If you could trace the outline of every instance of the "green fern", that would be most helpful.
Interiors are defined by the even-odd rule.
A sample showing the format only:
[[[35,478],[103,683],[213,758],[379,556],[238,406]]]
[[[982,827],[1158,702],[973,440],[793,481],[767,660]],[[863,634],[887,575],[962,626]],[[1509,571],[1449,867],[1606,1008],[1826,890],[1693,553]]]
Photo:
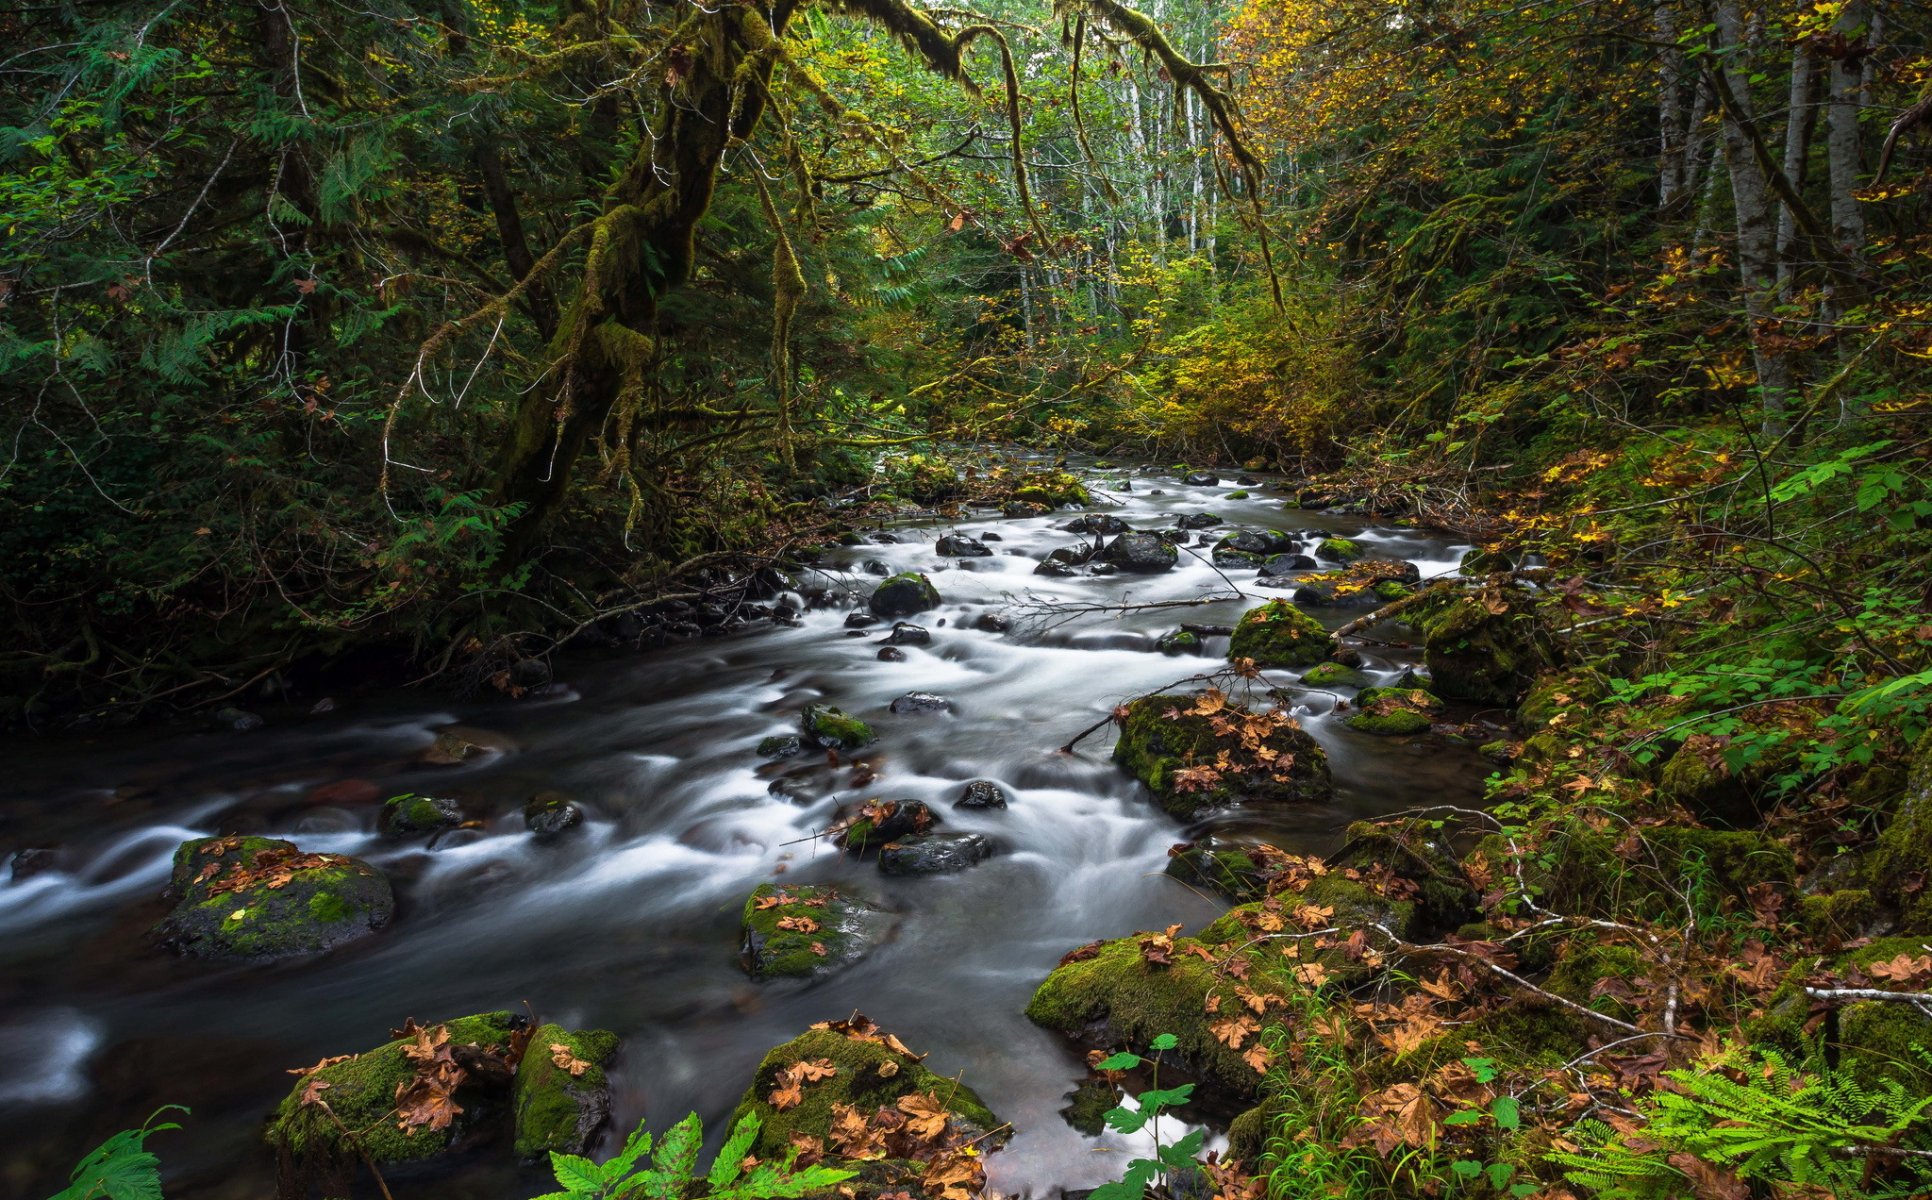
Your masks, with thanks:
[[[601,1165],[581,1156],[551,1153],[553,1173],[563,1190],[541,1196],[539,1200],[683,1200],[698,1182],[697,1159],[703,1138],[700,1118],[694,1113],[668,1130],[655,1146],[647,1128],[641,1122],[616,1156]],[[746,1156],[757,1139],[761,1124],[755,1115],[741,1119],[701,1180],[708,1200],[789,1200],[827,1189],[852,1177],[856,1172],[818,1166],[794,1169],[795,1152],[778,1161],[757,1163],[746,1169]]]
[[[1679,1091],[1659,1092],[1646,1103],[1645,1149],[1636,1149],[1602,1122],[1587,1119],[1573,1131],[1584,1152],[1549,1155],[1570,1180],[1606,1197],[1628,1200],[1681,1194],[1685,1176],[1667,1160],[1674,1153],[1688,1152],[1703,1161],[1732,1170],[1743,1179],[1821,1188],[1840,1194],[1862,1189],[1872,1150],[1893,1146],[1922,1119],[1932,1097],[1911,1098],[1897,1081],[1885,1080],[1869,1086],[1826,1066],[1820,1056],[1795,1067],[1774,1049],[1754,1048],[1749,1051],[1734,1049],[1701,1069],[1667,1072]],[[1914,1185],[1897,1194],[1918,1194],[1922,1189]]]

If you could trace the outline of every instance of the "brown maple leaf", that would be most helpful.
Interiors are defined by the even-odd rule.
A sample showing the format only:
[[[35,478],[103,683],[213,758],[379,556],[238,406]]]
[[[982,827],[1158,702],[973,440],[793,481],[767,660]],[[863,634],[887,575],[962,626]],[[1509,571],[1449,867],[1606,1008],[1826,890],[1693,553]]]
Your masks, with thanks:
[[[569,1045],[562,1043],[551,1043],[548,1047],[553,1063],[558,1067],[574,1077],[581,1077],[593,1066],[590,1062],[576,1057]]]
[[[960,1152],[936,1157],[929,1163],[921,1182],[926,1194],[939,1200],[972,1200],[980,1194],[985,1182],[984,1168],[977,1156],[964,1149]]]
[[[899,1098],[895,1107],[906,1116],[908,1129],[918,1139],[930,1141],[942,1136],[948,1123],[949,1113],[933,1093],[925,1092],[906,1095]]]
[[[817,932],[820,928],[819,922],[809,917],[798,915],[782,918],[777,923],[777,928],[781,930],[809,933]]]
[[[1215,1038],[1231,1049],[1238,1050],[1249,1037],[1259,1032],[1260,1025],[1251,1017],[1245,1014],[1241,1014],[1234,1017],[1211,1023],[1209,1027]]]

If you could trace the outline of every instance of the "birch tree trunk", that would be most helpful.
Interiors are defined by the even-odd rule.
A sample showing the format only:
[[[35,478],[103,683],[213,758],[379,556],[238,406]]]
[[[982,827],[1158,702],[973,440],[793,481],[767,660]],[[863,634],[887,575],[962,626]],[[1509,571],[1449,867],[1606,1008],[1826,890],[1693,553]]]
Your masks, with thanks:
[[[1826,138],[1830,201],[1829,209],[1833,241],[1849,260],[1860,258],[1865,242],[1863,215],[1853,194],[1859,182],[1860,160],[1859,113],[1863,99],[1866,55],[1854,52],[1866,45],[1865,37],[1870,23],[1870,8],[1866,0],[1849,0],[1833,28],[1845,40],[1830,64]]]
[[[1785,177],[1799,190],[1803,189],[1813,121],[1812,94],[1816,59],[1808,43],[1800,41],[1794,48],[1790,75],[1782,166]],[[1798,216],[1789,205],[1780,203],[1776,238],[1778,293],[1781,300],[1789,300],[1793,294],[1798,257]]]

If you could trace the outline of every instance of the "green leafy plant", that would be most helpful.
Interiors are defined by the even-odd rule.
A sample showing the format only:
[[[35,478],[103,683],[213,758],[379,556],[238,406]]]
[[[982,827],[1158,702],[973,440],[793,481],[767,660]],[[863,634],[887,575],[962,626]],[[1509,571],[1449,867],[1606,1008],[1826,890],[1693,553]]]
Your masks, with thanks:
[[[1155,1157],[1132,1159],[1121,1179],[1104,1184],[1092,1193],[1092,1200],[1141,1200],[1148,1188],[1163,1172],[1190,1177],[1200,1172],[1196,1157],[1200,1153],[1206,1135],[1198,1129],[1167,1145],[1161,1144],[1158,1118],[1164,1110],[1186,1103],[1194,1089],[1193,1083],[1165,1089],[1159,1087],[1159,1060],[1121,1051],[1099,1062],[1096,1068],[1103,1071],[1129,1070],[1145,1065],[1151,1068],[1154,1086],[1135,1097],[1136,1107],[1116,1106],[1103,1115],[1107,1126],[1126,1135],[1150,1127],[1155,1143]],[[1179,1040],[1172,1034],[1160,1034],[1150,1041],[1150,1051],[1155,1053],[1176,1048]]]
[[[787,1200],[827,1189],[852,1177],[856,1172],[820,1166],[794,1168],[795,1150],[780,1160],[746,1165],[747,1156],[759,1133],[761,1123],[755,1115],[741,1119],[702,1177],[697,1173],[697,1159],[703,1138],[700,1119],[694,1112],[668,1130],[654,1146],[651,1133],[641,1122],[617,1154],[601,1165],[585,1157],[551,1152],[552,1169],[562,1190],[537,1198],[545,1200],[676,1200],[699,1193],[714,1200]]]
[[[1526,1197],[1540,1190],[1540,1183],[1526,1181],[1512,1183],[1518,1168],[1508,1163],[1470,1158],[1455,1161],[1450,1164],[1452,1174],[1467,1185],[1486,1180],[1493,1190],[1518,1198]],[[1446,1127],[1489,1125],[1504,1134],[1515,1134],[1521,1127],[1521,1104],[1514,1096],[1498,1095],[1486,1107],[1466,1107],[1450,1114],[1443,1120]],[[1500,1067],[1493,1059],[1468,1056],[1461,1061],[1473,1074],[1479,1083],[1491,1083],[1501,1075]]]
[[[1912,1097],[1893,1079],[1866,1085],[1827,1065],[1820,1054],[1795,1067],[1774,1049],[1734,1048],[1698,1069],[1666,1072],[1678,1091],[1660,1091],[1643,1105],[1648,1121],[1635,1145],[1599,1121],[1585,1121],[1575,1130],[1586,1151],[1554,1153],[1549,1157],[1571,1180],[1605,1197],[1629,1200],[1681,1194],[1686,1180],[1671,1156],[1685,1152],[1706,1163],[1731,1170],[1743,1180],[1821,1188],[1836,1194],[1880,1195],[1865,1188],[1872,1154],[1884,1152],[1920,1123],[1932,1097]],[[1924,1177],[1917,1177],[1895,1195],[1923,1194]]]
[[[155,1111],[140,1128],[116,1133],[83,1158],[70,1175],[70,1184],[50,1200],[161,1200],[162,1194],[158,1157],[146,1149],[146,1140],[155,1133],[181,1128],[176,1122],[157,1122],[157,1118],[170,1111],[189,1112],[184,1106],[169,1105]]]

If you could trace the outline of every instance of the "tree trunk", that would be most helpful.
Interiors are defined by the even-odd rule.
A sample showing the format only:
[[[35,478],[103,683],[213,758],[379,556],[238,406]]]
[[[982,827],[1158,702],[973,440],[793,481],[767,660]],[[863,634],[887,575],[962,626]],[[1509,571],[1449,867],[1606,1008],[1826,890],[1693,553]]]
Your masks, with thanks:
[[[1863,215],[1853,194],[1858,185],[1861,167],[1859,117],[1864,91],[1865,38],[1871,10],[1865,0],[1849,0],[1833,28],[1843,41],[1830,64],[1826,139],[1830,200],[1829,209],[1833,242],[1848,259],[1855,261],[1861,256],[1866,241]]]
[[[1736,227],[1736,257],[1760,394],[1763,434],[1769,439],[1783,435],[1792,387],[1790,365],[1772,336],[1777,283],[1777,208],[1756,155],[1748,122],[1754,122],[1751,106],[1749,52],[1737,0],[1720,0],[1716,9],[1719,42],[1727,50],[1721,70],[1739,111],[1734,113],[1727,103],[1722,116],[1724,158],[1732,193]]]
[[[1801,41],[1794,47],[1790,77],[1782,165],[1783,174],[1799,192],[1803,190],[1813,122],[1812,94],[1816,59],[1808,43]],[[1800,259],[1797,213],[1787,204],[1780,204],[1776,245],[1778,254],[1778,294],[1781,300],[1790,300],[1795,284],[1796,266]]]

